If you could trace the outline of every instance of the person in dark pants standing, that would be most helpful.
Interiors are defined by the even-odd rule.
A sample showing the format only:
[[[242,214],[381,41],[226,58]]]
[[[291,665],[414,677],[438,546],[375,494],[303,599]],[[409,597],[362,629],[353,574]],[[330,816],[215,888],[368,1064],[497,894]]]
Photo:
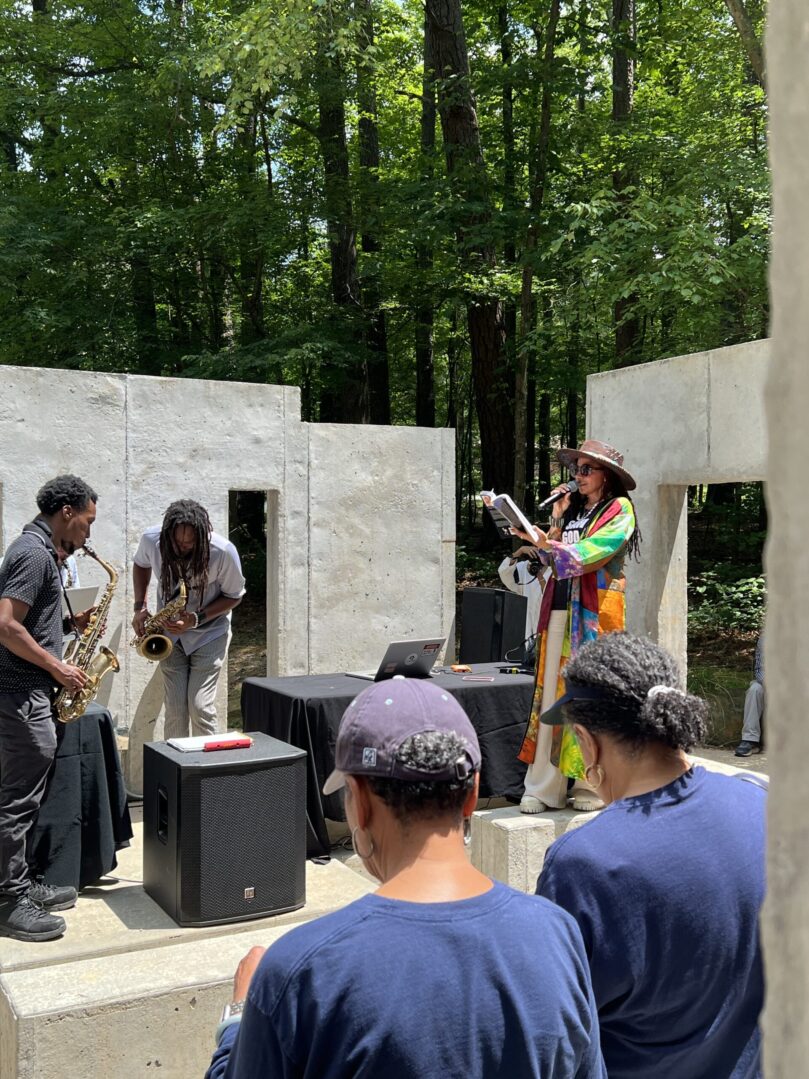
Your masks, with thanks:
[[[88,681],[84,670],[62,662],[63,629],[62,594],[57,547],[70,555],[87,541],[96,513],[97,495],[84,481],[73,475],[62,475],[46,483],[37,494],[38,516],[24,528],[22,534],[10,545],[0,568],[0,935],[26,941],[48,941],[64,934],[65,920],[52,912],[73,907],[77,896],[75,888],[51,886],[32,879],[26,855],[26,844],[38,814],[57,743],[51,702],[57,685],[79,692]],[[87,625],[93,609],[75,615],[76,628],[81,632]]]

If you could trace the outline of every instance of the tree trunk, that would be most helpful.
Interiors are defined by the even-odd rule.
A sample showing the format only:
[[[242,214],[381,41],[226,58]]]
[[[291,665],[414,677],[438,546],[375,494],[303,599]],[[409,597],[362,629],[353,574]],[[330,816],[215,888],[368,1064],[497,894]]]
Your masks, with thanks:
[[[514,482],[515,500],[521,504],[525,495],[525,452],[527,419],[526,398],[529,349],[525,342],[531,325],[534,302],[533,298],[534,258],[537,246],[539,226],[547,180],[551,122],[552,90],[552,69],[555,53],[556,34],[560,12],[560,0],[551,0],[548,16],[542,62],[542,92],[539,127],[536,145],[531,156],[533,161],[529,208],[530,218],[524,246],[520,304],[521,318],[521,345],[518,349],[515,385],[515,463]],[[537,34],[537,49],[541,43]]]
[[[263,280],[264,258],[252,215],[248,214],[239,227],[239,279],[238,283],[241,307],[241,318],[239,330],[239,343],[247,346],[265,337],[263,302]],[[237,137],[238,173],[237,185],[242,205],[253,206],[257,203],[256,163],[257,137],[257,115],[254,110],[247,118]]]
[[[503,247],[503,261],[507,267],[515,267],[517,258],[517,247],[514,225],[516,202],[515,186],[516,180],[516,160],[513,112],[514,106],[513,76],[511,71],[513,52],[507,5],[498,7],[498,33],[500,45],[503,85],[502,98],[503,177],[502,208],[503,225],[505,236]],[[509,369],[516,370],[517,316],[517,304],[512,298],[508,297],[503,304],[503,313],[506,335],[506,345]]]
[[[153,280],[148,258],[144,253],[139,252],[131,257],[133,313],[139,373],[147,375],[160,375],[162,371],[160,348]]]
[[[537,491],[540,502],[550,495],[551,485],[551,456],[550,452],[551,438],[550,426],[551,416],[551,399],[549,393],[544,392],[540,395],[539,402],[538,431],[538,478]]]
[[[743,0],[725,0],[726,5],[737,27],[751,67],[760,85],[766,90],[766,68],[764,51],[758,39]]]
[[[635,0],[612,0],[613,76],[612,101],[612,115],[617,157],[613,175],[613,190],[616,196],[619,216],[627,217],[635,176],[625,159],[626,149],[626,128],[633,111],[635,67],[634,54],[635,42]],[[640,323],[637,314],[638,296],[633,294],[616,300],[614,305],[615,361],[618,368],[639,362]]]
[[[526,404],[525,461],[525,484],[524,507],[529,517],[533,513],[536,502],[536,478],[537,456],[536,452],[537,424],[537,351],[533,347],[529,353]],[[531,307],[530,331],[534,331],[536,320],[536,302]]]
[[[324,166],[324,198],[330,260],[332,301],[345,312],[349,323],[355,321],[354,335],[359,351],[362,347],[361,335],[362,313],[357,261],[356,237],[349,174],[349,162],[345,126],[344,84],[340,63],[329,48],[321,48],[318,87],[319,122],[318,135]],[[325,422],[369,422],[369,408],[367,365],[361,353],[348,369],[328,372],[330,384],[321,394],[321,420]]]
[[[438,103],[450,186],[459,206],[458,250],[461,260],[467,269],[476,273],[494,267],[494,252],[490,243],[480,239],[481,227],[491,223],[491,209],[475,105],[472,91],[460,0],[426,0],[426,21],[438,85]],[[502,306],[497,297],[472,291],[467,297],[467,315],[481,450],[481,468],[483,485],[501,490],[508,489],[513,479],[514,424],[505,345],[505,329]]]
[[[415,314],[416,412],[416,425],[434,427],[436,421],[435,402],[433,334],[434,310],[427,281],[433,265],[432,247],[418,239],[415,248],[418,296]],[[420,133],[420,146],[422,162],[422,179],[425,192],[429,191],[432,185],[436,127],[436,110],[433,61],[429,52],[431,37],[427,30],[425,18]],[[448,409],[453,418],[447,420],[448,426],[454,426],[453,373],[450,371],[450,398]]]
[[[367,258],[363,260],[362,292],[366,318],[366,340],[369,352],[368,373],[370,421],[376,424],[390,424],[391,418],[386,321],[382,303],[380,276],[381,246],[376,225],[380,211],[378,187],[378,174],[380,166],[375,78],[373,10],[371,0],[354,0],[358,20],[361,51],[357,67],[357,88],[360,180],[361,242],[362,252]]]
[[[2,155],[5,161],[6,168],[9,172],[14,173],[18,171],[18,167],[17,144],[13,136],[6,132],[0,132],[0,144],[2,144]]]

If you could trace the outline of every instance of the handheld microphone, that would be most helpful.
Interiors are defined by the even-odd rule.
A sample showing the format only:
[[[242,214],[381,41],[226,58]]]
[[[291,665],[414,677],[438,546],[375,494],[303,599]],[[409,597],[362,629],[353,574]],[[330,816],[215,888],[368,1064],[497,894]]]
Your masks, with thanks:
[[[553,494],[540,503],[537,508],[537,512],[545,510],[567,495],[575,492],[579,489],[576,479],[571,479],[565,483],[561,485],[562,489]]]

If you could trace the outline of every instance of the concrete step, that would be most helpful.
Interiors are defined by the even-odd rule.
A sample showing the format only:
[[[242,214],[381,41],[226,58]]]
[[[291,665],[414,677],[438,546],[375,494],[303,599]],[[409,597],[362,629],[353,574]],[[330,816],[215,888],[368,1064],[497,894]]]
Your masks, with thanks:
[[[470,849],[472,864],[482,872],[521,891],[533,893],[547,850],[555,839],[571,829],[581,826],[598,816],[598,812],[584,813],[566,809],[531,815],[522,814],[516,805],[474,812],[472,819],[472,840]],[[723,762],[692,756],[693,763],[724,774],[742,774],[756,776],[766,782],[767,777],[746,767],[734,767]]]
[[[299,912],[220,927],[180,928],[144,893],[140,880],[142,825],[136,825],[135,842],[122,854],[115,878],[83,892],[74,910],[65,912],[68,929],[62,940],[34,945],[3,939],[0,943],[0,1078],[11,1079],[85,1079],[91,1074],[106,1078],[158,1074],[165,1079],[203,1075],[213,1051],[213,1034],[224,1004],[231,999],[232,978],[239,961],[253,944],[267,946],[291,927],[341,907],[374,889],[373,884],[337,861],[322,866],[307,863],[307,903]]]

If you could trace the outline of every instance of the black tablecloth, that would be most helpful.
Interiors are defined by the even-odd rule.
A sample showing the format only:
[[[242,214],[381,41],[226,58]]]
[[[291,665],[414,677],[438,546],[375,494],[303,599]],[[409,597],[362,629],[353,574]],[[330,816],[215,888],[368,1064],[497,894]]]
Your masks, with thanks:
[[[323,796],[322,787],[333,767],[336,735],[343,712],[353,698],[371,683],[345,674],[246,679],[242,686],[241,707],[245,731],[262,731],[307,751],[307,849],[310,857],[328,854],[330,847],[324,818],[345,820],[341,793]],[[534,677],[522,674],[498,674],[498,664],[475,664],[472,675],[494,676],[494,681],[466,681],[458,674],[438,674],[431,681],[453,694],[468,714],[478,734],[482,755],[480,797],[502,796],[521,797],[526,766],[516,759],[528,717]]]
[[[102,877],[117,865],[116,851],[128,845],[133,835],[118,751],[115,729],[109,712],[92,703],[84,715],[71,724],[56,723],[58,746],[47,788],[29,846],[29,862],[35,872],[43,875],[46,883],[72,886],[81,889]]]

